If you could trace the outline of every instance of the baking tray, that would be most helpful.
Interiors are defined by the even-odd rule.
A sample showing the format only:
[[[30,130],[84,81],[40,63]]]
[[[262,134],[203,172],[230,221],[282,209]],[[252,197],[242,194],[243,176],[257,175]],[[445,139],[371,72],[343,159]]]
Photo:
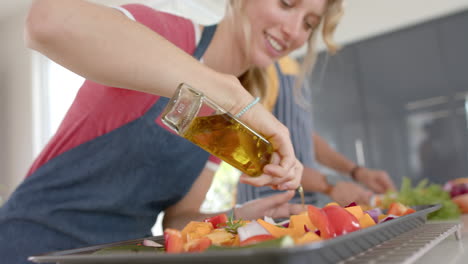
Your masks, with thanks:
[[[163,237],[159,236],[99,245],[75,249],[53,252],[28,258],[30,261],[41,263],[84,264],[109,264],[130,263],[134,264],[155,263],[168,263],[172,264],[185,263],[198,263],[257,264],[266,263],[270,264],[323,263],[336,263],[347,259],[381,243],[425,224],[428,214],[439,209],[441,204],[415,207],[416,212],[405,216],[328,240],[289,248],[264,248],[217,251],[212,251],[200,253],[193,253],[171,254],[146,252],[136,253],[114,253],[107,255],[93,255],[92,253],[98,250],[121,245],[130,245],[140,243],[145,239],[150,239],[163,244]]]

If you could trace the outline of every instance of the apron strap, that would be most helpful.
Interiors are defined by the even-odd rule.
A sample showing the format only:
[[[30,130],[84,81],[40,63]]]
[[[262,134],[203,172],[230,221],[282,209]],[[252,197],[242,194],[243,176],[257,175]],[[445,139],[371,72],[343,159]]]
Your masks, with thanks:
[[[210,43],[213,37],[217,27],[217,24],[216,24],[204,27],[200,42],[199,43],[193,55],[197,60],[200,60],[204,54]]]

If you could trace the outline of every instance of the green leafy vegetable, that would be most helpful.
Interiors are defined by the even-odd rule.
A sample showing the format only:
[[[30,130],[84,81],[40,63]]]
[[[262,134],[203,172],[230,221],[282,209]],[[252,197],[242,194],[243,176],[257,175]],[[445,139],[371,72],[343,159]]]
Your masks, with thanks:
[[[233,234],[237,234],[237,229],[245,225],[245,223],[241,220],[243,219],[235,220],[234,221],[234,217],[232,213],[228,218],[228,220],[226,224],[225,229],[226,231]]]
[[[412,183],[410,179],[404,176],[399,193],[393,192],[388,192],[384,197],[382,204],[383,208],[388,208],[393,201],[396,201],[408,206],[412,206],[434,204],[440,204],[443,206],[439,210],[429,214],[427,219],[434,220],[439,220],[454,219],[460,217],[460,211],[457,205],[453,203],[448,192],[444,191],[441,185],[433,184],[428,185],[428,180],[424,179],[418,183],[415,187],[412,187]]]

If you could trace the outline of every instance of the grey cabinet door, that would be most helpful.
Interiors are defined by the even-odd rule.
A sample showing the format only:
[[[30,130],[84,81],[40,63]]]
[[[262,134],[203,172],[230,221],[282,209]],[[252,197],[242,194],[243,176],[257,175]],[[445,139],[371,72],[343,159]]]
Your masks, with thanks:
[[[365,163],[365,155],[366,151],[362,149],[365,136],[365,130],[362,103],[362,97],[359,90],[359,83],[356,65],[356,52],[355,48],[350,46],[343,49],[336,55],[332,56],[321,53],[318,57],[315,69],[309,80],[311,86],[313,98],[312,104],[315,130],[324,138],[338,151],[356,162]]]
[[[408,122],[412,122],[408,114],[408,109],[415,103],[445,95],[442,69],[436,29],[430,23],[422,26],[418,26],[389,34],[360,43],[357,47],[363,97],[365,110],[367,118],[366,123],[369,135],[368,139],[370,146],[371,163],[373,167],[385,169],[390,173],[396,182],[400,183],[402,176],[408,176],[415,179],[420,177],[417,157],[409,157],[413,155],[418,155],[416,146],[411,142],[418,139],[411,138]]]
[[[456,93],[461,93],[465,94],[468,90],[468,11],[466,11],[442,20],[438,25],[440,41],[440,47],[441,49],[443,70],[449,85],[449,89]]]
[[[312,85],[314,117],[317,131],[323,136],[339,151],[355,161],[364,160],[366,166],[388,171],[398,186],[404,176],[417,180],[427,178],[436,183],[442,183],[452,178],[468,177],[468,10],[457,14],[434,20],[394,32],[368,39],[349,45],[332,58],[320,53],[316,69],[310,80]]]
[[[427,178],[433,182],[442,183],[454,177],[461,177],[467,172],[462,163],[466,163],[466,129],[459,126],[462,118],[456,114],[460,107],[456,107],[455,97],[464,94],[467,81],[467,74],[461,74],[459,69],[468,69],[468,60],[462,58],[467,56],[467,34],[461,34],[461,28],[467,29],[468,12],[464,12],[463,18],[458,15],[429,22],[360,43],[357,47],[358,57],[362,80],[361,87],[363,91],[367,125],[373,166],[387,169],[398,182],[404,175],[416,179]],[[452,41],[457,40],[457,45]]]
[[[440,43],[444,73],[447,78],[447,87],[451,95],[451,106],[450,110],[453,118],[450,124],[453,128],[452,140],[455,142],[455,149],[457,162],[456,166],[452,171],[452,177],[468,177],[468,95],[468,10],[443,20],[438,26],[440,39]]]

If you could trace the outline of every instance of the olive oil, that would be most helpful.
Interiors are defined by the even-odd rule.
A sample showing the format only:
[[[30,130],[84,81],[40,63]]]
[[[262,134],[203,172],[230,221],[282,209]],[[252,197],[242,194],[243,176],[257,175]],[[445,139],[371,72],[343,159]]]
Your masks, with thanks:
[[[304,211],[306,210],[305,203],[304,191],[302,185],[299,185],[298,189],[296,190],[299,192],[301,200],[301,204]]]
[[[189,140],[238,169],[250,176],[258,176],[262,174],[263,168],[270,160],[273,150],[271,143],[236,119],[228,113],[208,116],[200,116],[195,118],[190,125],[184,132],[182,136]]]

